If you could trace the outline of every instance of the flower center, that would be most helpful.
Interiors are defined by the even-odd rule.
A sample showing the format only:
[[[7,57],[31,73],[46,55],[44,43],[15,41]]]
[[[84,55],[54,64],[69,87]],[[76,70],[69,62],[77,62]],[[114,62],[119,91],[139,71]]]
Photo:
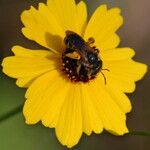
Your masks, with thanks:
[[[64,52],[62,55],[63,71],[71,81],[78,82],[87,82],[90,80],[94,79],[99,71],[102,69],[102,61],[98,55],[99,51],[95,46],[92,46],[94,42],[94,39],[92,38],[88,38],[90,39],[86,42],[84,41],[82,37],[75,33],[71,31],[66,31],[66,36],[64,40],[66,47]]]

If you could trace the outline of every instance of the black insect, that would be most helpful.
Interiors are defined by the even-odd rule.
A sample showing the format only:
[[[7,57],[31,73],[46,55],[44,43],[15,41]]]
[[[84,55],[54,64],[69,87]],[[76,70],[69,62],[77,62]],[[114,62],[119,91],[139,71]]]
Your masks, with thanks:
[[[65,52],[64,52],[62,57],[63,63],[63,71],[65,71],[70,79],[73,81],[78,81],[87,82],[90,80],[95,78],[96,74],[102,70],[108,70],[106,69],[102,69],[103,62],[102,61],[99,56],[99,51],[94,45],[93,47],[94,40],[93,38],[89,38],[87,42],[84,41],[83,38],[76,33],[71,31],[66,31],[66,37],[64,38],[64,42],[66,46]],[[101,72],[104,78],[106,85],[106,79],[103,73]]]

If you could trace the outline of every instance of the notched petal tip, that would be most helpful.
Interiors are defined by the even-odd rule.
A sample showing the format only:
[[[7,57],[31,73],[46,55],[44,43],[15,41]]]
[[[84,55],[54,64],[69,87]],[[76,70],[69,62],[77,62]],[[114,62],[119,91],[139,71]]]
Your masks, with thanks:
[[[130,54],[131,58],[135,56],[135,50],[131,48],[125,47],[126,50],[127,48]]]
[[[2,68],[2,72],[6,74],[8,76],[12,77],[10,72],[8,68],[7,70],[7,65],[8,67],[7,63],[9,62],[9,58],[10,59],[14,56],[11,56],[4,58],[1,64]]]
[[[3,68],[4,69],[5,62],[7,57],[5,58],[4,58],[1,64],[1,65]]]
[[[78,139],[77,141],[77,139],[73,139],[73,136],[71,140],[71,138],[66,141],[63,141],[65,140],[59,137],[61,136],[57,135],[57,131],[56,134],[56,136],[59,141],[62,145],[68,147],[66,148],[71,148],[78,144],[80,139],[82,135],[81,133],[81,135]],[[55,129],[55,131],[56,131],[56,130]]]
[[[31,121],[30,121],[26,119],[25,118],[25,123],[28,125],[32,125]]]
[[[37,123],[38,122],[36,122],[29,120],[25,119],[25,123],[28,125],[33,125]]]
[[[125,127],[124,130],[120,131],[116,131],[109,129],[107,129],[107,131],[116,136],[122,136],[128,133],[129,133],[129,131],[127,127]]]
[[[46,5],[44,3],[40,2],[38,5],[38,10],[39,10],[45,7]]]
[[[102,4],[96,9],[102,9],[100,10],[106,11],[107,9],[107,5],[106,4]]]
[[[32,6],[30,6],[30,8],[23,11],[20,15],[21,20],[24,24],[24,19],[28,16],[31,11],[35,11],[36,9]]]
[[[123,25],[124,21],[123,17],[121,13],[121,9],[118,7],[114,7],[110,9],[109,8],[108,13],[109,13],[113,15],[115,15],[115,18],[118,14],[118,25],[120,22],[120,27]]]
[[[143,78],[146,74],[148,70],[148,65],[142,63],[138,63],[141,65],[141,78],[139,80]]]
[[[145,64],[138,62],[137,62],[133,60],[132,62],[135,69],[134,75],[135,77],[135,82],[139,81],[140,80],[144,77],[148,70],[148,66]],[[132,65],[132,64],[131,63],[131,65]]]
[[[102,4],[96,9],[99,10],[99,8],[102,12],[107,11],[113,13],[111,12],[118,14],[122,13],[121,12],[121,9],[119,7],[115,7],[108,9],[108,8],[107,4]]]
[[[23,108],[23,115],[25,119],[25,123],[29,125],[32,125],[37,123],[41,120],[37,119],[38,117],[39,116],[34,117],[30,115],[29,114],[29,108],[27,108],[27,103],[26,105],[27,99],[26,101]],[[33,115],[34,115],[34,114],[33,113]]]
[[[12,47],[11,50],[14,54],[15,55],[17,55],[18,52],[22,50],[19,50],[24,48],[18,45],[16,45]]]
[[[112,11],[113,13],[120,14],[121,13],[121,9],[118,7],[114,7],[110,9],[107,11]]]
[[[122,121],[122,122],[118,124],[118,128],[106,128],[107,131],[112,134],[116,136],[122,136],[128,133],[129,131],[126,124],[126,116]]]

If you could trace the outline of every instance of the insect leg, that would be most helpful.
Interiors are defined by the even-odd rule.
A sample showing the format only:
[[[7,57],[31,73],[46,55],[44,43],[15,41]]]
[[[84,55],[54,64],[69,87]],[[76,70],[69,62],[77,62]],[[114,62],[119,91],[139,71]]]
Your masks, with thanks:
[[[99,72],[103,75],[104,79],[104,82],[106,86],[106,78],[103,72]]]
[[[78,60],[77,64],[78,66],[76,69],[77,71],[78,76],[81,68],[81,60]]]
[[[87,44],[91,45],[92,44],[96,41],[95,40],[93,37],[90,37],[87,42]]]
[[[94,52],[98,54],[99,54],[99,49],[95,48],[94,47]]]

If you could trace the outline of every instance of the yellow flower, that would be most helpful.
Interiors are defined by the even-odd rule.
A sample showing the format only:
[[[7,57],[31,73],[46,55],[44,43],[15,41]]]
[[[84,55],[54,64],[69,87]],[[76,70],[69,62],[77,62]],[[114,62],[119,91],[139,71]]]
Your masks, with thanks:
[[[68,147],[71,147],[77,144],[83,132],[89,135],[93,132],[97,133],[101,133],[104,129],[113,134],[118,135],[122,135],[128,132],[126,125],[126,113],[131,112],[131,104],[125,93],[132,93],[135,89],[135,82],[141,79],[146,72],[148,66],[131,60],[135,53],[131,48],[116,48],[119,44],[120,40],[115,31],[123,24],[123,19],[118,8],[107,9],[106,5],[99,6],[87,24],[87,15],[86,4],[82,1],[77,5],[74,0],[48,0],[47,5],[40,3],[37,11],[34,7],[32,7],[21,14],[21,19],[24,25],[22,32],[28,39],[33,40],[49,50],[31,50],[17,45],[12,48],[12,50],[15,56],[5,58],[2,64],[4,73],[13,78],[17,78],[17,85],[20,87],[24,87],[28,88],[25,96],[27,100],[26,100],[23,111],[27,124],[34,124],[41,121],[44,126],[52,128],[55,128],[56,134],[60,142]],[[70,42],[69,35],[75,36],[81,40],[81,36],[86,42],[81,41],[85,44],[85,49],[76,49],[67,43]],[[94,56],[94,63],[90,64],[87,59],[86,55],[90,50]],[[91,72],[96,70],[92,67],[96,60],[99,69],[93,76]],[[92,47],[93,37],[95,41],[94,45]],[[75,63],[75,67],[73,67],[72,63]],[[64,39],[65,38],[66,45],[65,46]],[[71,74],[73,72],[75,76]],[[74,46],[79,46],[75,44]]]

